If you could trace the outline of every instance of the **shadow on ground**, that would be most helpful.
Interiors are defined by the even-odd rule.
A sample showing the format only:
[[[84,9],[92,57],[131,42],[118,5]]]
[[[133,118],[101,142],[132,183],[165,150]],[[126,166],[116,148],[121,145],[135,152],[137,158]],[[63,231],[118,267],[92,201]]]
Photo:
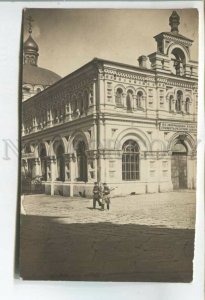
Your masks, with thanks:
[[[43,280],[68,280],[101,281],[149,281],[172,282],[190,282],[192,279],[192,262],[194,250],[194,230],[186,229],[176,229],[160,228],[131,224],[121,224],[121,225],[105,222],[98,223],[70,224],[63,224],[63,219],[59,218],[24,215],[21,219],[20,270],[22,279]]]

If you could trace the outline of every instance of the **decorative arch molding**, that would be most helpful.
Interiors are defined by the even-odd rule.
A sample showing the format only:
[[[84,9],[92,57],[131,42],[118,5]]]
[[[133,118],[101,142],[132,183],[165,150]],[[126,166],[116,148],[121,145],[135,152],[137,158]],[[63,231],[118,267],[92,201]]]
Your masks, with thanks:
[[[135,140],[138,144],[140,148],[141,151],[147,151],[151,150],[151,145],[149,140],[145,133],[141,130],[137,128],[128,128],[122,131],[116,136],[114,144],[114,149],[117,150],[122,150],[122,146],[126,140],[131,139]]]
[[[136,94],[141,91],[145,97],[146,95],[147,97],[147,92],[145,88],[141,87],[140,87],[136,89]]]
[[[56,155],[56,152],[57,148],[60,144],[62,145],[64,149],[64,153],[67,153],[68,144],[66,138],[62,136],[58,135],[56,136],[50,141],[49,148],[49,153],[51,156]]]
[[[179,48],[184,54],[185,56],[186,64],[189,60],[190,62],[190,54],[188,50],[182,45],[181,45],[178,43],[172,43],[167,49],[167,53],[168,57],[170,57],[173,50]]]
[[[36,149],[39,157],[41,152],[41,151],[43,147],[45,148],[46,152],[46,156],[50,155],[49,154],[49,143],[47,141],[39,140],[37,145],[37,149]]]
[[[180,91],[182,94],[184,99],[184,89],[180,88],[175,88],[174,95],[175,99],[177,97],[177,93]]]
[[[44,89],[45,88],[41,85],[35,85],[34,87],[34,91],[37,91],[37,89],[40,89],[42,92]]]
[[[175,92],[173,88],[172,91],[168,91],[166,94],[166,100],[168,101],[169,100],[171,96],[175,97]]]
[[[29,84],[23,84],[23,89],[26,89],[24,88],[31,90],[29,91],[34,91],[34,89],[33,85]]]
[[[31,143],[27,142],[23,144],[22,147],[22,153],[25,153],[23,154],[28,153],[32,153],[32,149],[34,152],[34,148]]]
[[[175,145],[177,141],[182,141],[185,145],[187,147],[188,155],[190,155],[196,151],[196,142],[194,138],[188,133],[183,133],[177,132],[172,135],[168,143],[168,151],[172,151],[173,146]]]
[[[129,90],[133,92],[133,96],[134,95],[136,94],[136,90],[133,86],[130,86],[126,87],[126,94]]]
[[[126,89],[124,85],[120,84],[117,84],[114,89],[115,94],[118,88],[122,89],[123,93],[126,93]]]
[[[192,97],[191,93],[187,92],[185,92],[184,97],[185,101],[187,97],[188,98],[189,98],[191,104],[193,101],[193,95]]]
[[[84,141],[86,146],[86,149],[89,149],[90,140],[90,136],[88,132],[79,131],[75,131],[70,137],[68,143],[68,153],[74,153],[72,152],[76,151],[77,145],[79,141]]]

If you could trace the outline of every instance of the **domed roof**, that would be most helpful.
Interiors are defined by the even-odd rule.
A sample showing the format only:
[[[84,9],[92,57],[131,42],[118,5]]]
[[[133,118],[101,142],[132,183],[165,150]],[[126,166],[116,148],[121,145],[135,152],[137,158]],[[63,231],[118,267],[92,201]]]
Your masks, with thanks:
[[[37,44],[33,39],[30,34],[28,38],[24,43],[24,50],[33,50],[38,52],[39,48]]]
[[[23,84],[39,85],[48,86],[49,86],[60,80],[61,78],[59,75],[47,69],[42,68],[32,65],[28,64],[24,64],[23,67]]]

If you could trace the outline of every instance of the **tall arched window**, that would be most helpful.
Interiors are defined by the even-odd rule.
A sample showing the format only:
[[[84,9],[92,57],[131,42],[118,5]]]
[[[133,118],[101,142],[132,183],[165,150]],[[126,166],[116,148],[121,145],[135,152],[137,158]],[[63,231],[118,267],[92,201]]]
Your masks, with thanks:
[[[185,105],[185,112],[188,113],[190,112],[190,99],[188,98],[186,98]]]
[[[126,99],[127,110],[130,111],[132,110],[132,106],[133,94],[132,90],[128,90],[127,94]]]
[[[185,55],[183,51],[179,48],[174,48],[172,52],[171,53],[171,61],[173,62],[171,66],[171,70],[175,75],[179,76],[183,76],[184,74],[184,67],[186,63]]]
[[[42,179],[45,181],[47,181],[47,162],[46,155],[46,151],[45,147],[43,147],[40,152],[40,153],[39,157],[40,155],[41,171]]]
[[[129,181],[135,180],[139,180],[140,176],[139,163],[139,147],[136,141],[132,140],[128,140],[123,144],[122,151],[123,149],[122,160],[122,180]]]
[[[120,88],[118,88],[116,92],[115,98],[116,106],[121,107],[123,106],[123,90]]]
[[[182,101],[183,95],[182,91],[177,91],[177,95],[175,105],[176,112],[181,112],[182,108]]]
[[[88,109],[89,105],[89,95],[87,91],[84,92],[84,96],[83,99],[84,97],[83,101],[84,111],[86,113]]]
[[[143,95],[142,91],[138,91],[136,99],[136,104],[137,108],[142,108],[143,100]]]
[[[174,97],[171,95],[169,98],[169,111],[170,113],[173,109],[172,110],[172,105]]]
[[[78,181],[82,181],[87,182],[87,161],[86,150],[86,146],[84,141],[79,141],[76,152],[77,156],[78,172]]]
[[[60,181],[64,181],[65,179],[65,167],[64,152],[64,148],[61,144],[57,147],[56,152],[57,168],[57,180]]]

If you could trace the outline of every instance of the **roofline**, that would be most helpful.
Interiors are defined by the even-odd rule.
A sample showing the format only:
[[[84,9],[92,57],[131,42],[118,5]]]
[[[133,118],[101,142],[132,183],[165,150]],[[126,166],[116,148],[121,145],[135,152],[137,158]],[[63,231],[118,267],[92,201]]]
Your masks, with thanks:
[[[123,67],[131,68],[137,71],[145,72],[146,73],[150,73],[150,75],[154,75],[158,74],[168,76],[166,75],[179,79],[183,78],[184,79],[193,80],[193,78],[185,78],[171,74],[164,73],[162,72],[158,72],[155,70],[144,68],[119,62],[112,61],[99,58],[95,57],[90,61],[79,68],[70,73],[53,84],[49,86],[44,90],[37,94],[23,101],[23,103],[26,103],[39,95],[47,92],[51,89],[55,87],[59,84],[66,80],[69,77],[73,75],[79,71],[85,69],[85,68],[98,62],[107,63],[113,65],[117,65]]]
[[[193,43],[195,41],[193,40],[192,40],[180,34],[179,35],[179,36],[176,35],[175,37],[178,38],[180,38],[188,41]],[[172,33],[170,32],[162,32],[158,34],[153,37],[154,39],[155,37],[155,39],[161,35],[167,35],[165,34],[169,35],[170,34],[171,37],[172,36],[172,37],[175,35],[172,35],[169,33]]]
[[[125,67],[131,68],[139,71],[152,73],[150,74],[153,75],[155,74],[155,71],[150,69],[142,68],[136,66],[123,63],[103,59],[95,57],[90,61],[79,68],[70,73],[64,77],[60,79],[53,84],[49,86],[44,90],[41,93],[46,92],[53,88],[64,81],[65,80],[69,77],[82,70],[89,66],[94,64],[98,62],[106,63],[120,66]],[[35,97],[40,94],[40,93],[39,93],[23,101],[23,103],[24,103]]]

